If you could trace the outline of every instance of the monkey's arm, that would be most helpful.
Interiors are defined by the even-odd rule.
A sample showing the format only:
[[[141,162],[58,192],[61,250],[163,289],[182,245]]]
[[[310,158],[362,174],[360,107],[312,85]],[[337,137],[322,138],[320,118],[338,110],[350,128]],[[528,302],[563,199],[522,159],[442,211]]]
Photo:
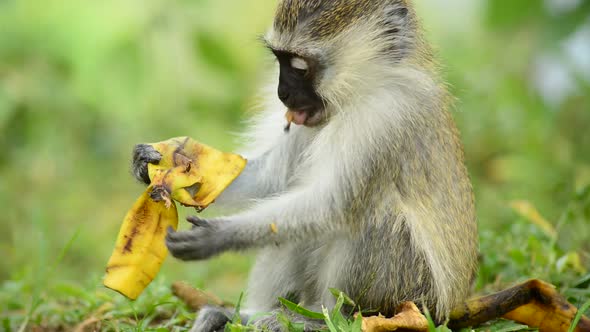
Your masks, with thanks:
[[[262,199],[283,190],[286,186],[286,180],[288,171],[286,163],[280,163],[275,161],[281,156],[281,147],[275,147],[275,148],[253,159],[249,159],[245,168],[239,176],[222,193],[215,201],[216,205],[224,207],[230,207],[244,203],[249,200]]]
[[[272,199],[266,200],[253,208],[242,213],[210,220],[206,220],[193,217],[187,219],[195,225],[190,231],[176,232],[170,230],[166,240],[168,248],[175,257],[185,260],[196,260],[205,259],[229,250],[241,250],[274,244],[279,245],[285,243],[305,240],[311,238],[316,238],[324,234],[334,234],[342,223],[340,213],[347,211],[342,205],[344,201],[342,188],[333,188],[333,178],[318,179],[311,185],[301,187]]]
[[[249,209],[237,214],[206,220],[193,217],[188,219],[196,226],[188,231],[170,232],[166,240],[168,248],[175,257],[185,260],[201,260],[231,250],[241,250],[310,240],[356,228],[348,224],[356,221],[354,215],[355,205],[366,198],[372,187],[385,185],[390,180],[378,172],[397,174],[399,165],[391,158],[394,147],[388,145],[398,142],[389,138],[395,133],[392,124],[386,121],[395,121],[393,117],[350,121],[337,123],[337,128],[326,127],[315,139],[315,144],[310,144],[305,138],[296,136],[289,140],[290,150],[284,150],[277,156],[284,156],[290,166],[294,160],[297,169],[291,171],[296,182],[280,194],[274,197],[265,199]],[[365,131],[353,130],[359,126],[370,131],[373,135],[366,135]],[[303,159],[300,155],[302,148],[306,148]],[[285,160],[273,160],[283,164]],[[270,177],[281,175],[270,173]]]
[[[232,183],[216,200],[216,205],[224,207],[233,207],[250,201],[263,199],[287,190],[287,187],[302,150],[308,143],[309,138],[302,130],[293,130],[287,136],[281,131],[279,135],[270,140],[272,143],[269,148],[261,150],[265,151],[252,158],[245,154],[248,161],[246,167],[240,175]]]
[[[233,182],[216,200],[217,205],[235,205],[250,200],[261,199],[281,191],[285,190],[290,171],[289,167],[291,159],[297,157],[291,154],[297,151],[293,146],[298,142],[295,134],[290,137],[282,137],[275,146],[260,155],[250,159],[241,174]],[[153,163],[157,164],[163,156],[150,145],[146,144],[139,144],[134,147],[133,154],[132,171],[137,180],[149,185],[150,181],[148,173],[148,164]]]

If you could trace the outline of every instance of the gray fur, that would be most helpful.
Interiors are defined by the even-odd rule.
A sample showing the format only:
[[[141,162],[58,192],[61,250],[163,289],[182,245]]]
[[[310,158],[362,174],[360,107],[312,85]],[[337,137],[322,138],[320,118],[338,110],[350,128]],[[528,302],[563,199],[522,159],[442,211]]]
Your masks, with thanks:
[[[385,315],[393,315],[398,304],[408,300],[428,308],[438,322],[444,321],[452,309],[467,297],[477,268],[477,231],[472,189],[464,164],[462,146],[449,110],[452,99],[437,74],[430,50],[424,41],[411,2],[402,0],[285,0],[280,3],[274,27],[266,36],[266,42],[275,49],[315,56],[322,62],[324,69],[316,84],[317,93],[326,101],[325,123],[312,128],[296,126],[288,133],[283,132],[285,109],[274,94],[268,95],[266,108],[255,119],[247,136],[252,146],[245,154],[249,161],[245,171],[216,201],[223,207],[245,202],[249,207],[241,212],[209,220],[195,219],[193,230],[169,233],[167,243],[172,254],[181,259],[206,259],[229,250],[261,249],[250,279],[245,307],[246,313],[275,312],[258,322],[273,330],[280,330],[276,314],[280,308],[277,298],[291,295],[305,306],[317,310],[335,305],[328,287],[342,289],[364,309],[376,309]],[[194,331],[205,331],[211,322],[219,322],[219,314],[208,311],[199,314]],[[318,323],[299,318],[314,329]],[[149,158],[139,158],[141,165]],[[277,89],[274,80],[270,89]]]
[[[206,306],[200,310],[194,325],[190,332],[207,332],[220,331],[220,332],[225,330],[225,325],[230,322],[233,315],[233,312],[229,309],[211,306]]]

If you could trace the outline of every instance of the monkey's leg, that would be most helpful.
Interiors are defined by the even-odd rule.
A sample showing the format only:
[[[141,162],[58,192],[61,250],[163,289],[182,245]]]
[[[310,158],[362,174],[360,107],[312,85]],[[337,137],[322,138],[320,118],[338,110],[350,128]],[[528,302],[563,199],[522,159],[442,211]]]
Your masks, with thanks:
[[[554,286],[540,280],[533,279],[500,292],[467,301],[462,307],[453,311],[450,318],[449,327],[454,328],[476,326],[484,322],[501,317],[523,323],[532,327],[537,327],[543,332],[568,331],[569,327],[577,313],[577,309],[555,290]],[[584,315],[574,331],[579,332],[590,332],[590,320]]]
[[[247,296],[244,302],[243,308],[248,312],[270,312],[280,307],[279,297],[287,298],[294,302],[299,302],[304,281],[308,278],[303,274],[304,268],[307,264],[307,249],[299,245],[291,245],[278,248],[276,247],[270,247],[260,250],[250,274],[247,291],[246,292]]]

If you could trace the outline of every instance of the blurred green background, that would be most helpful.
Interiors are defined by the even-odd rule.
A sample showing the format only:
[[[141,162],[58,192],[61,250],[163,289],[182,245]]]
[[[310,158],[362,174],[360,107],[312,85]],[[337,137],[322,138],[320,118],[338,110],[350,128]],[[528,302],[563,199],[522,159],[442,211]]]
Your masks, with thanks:
[[[273,61],[256,38],[271,24],[275,0],[213,0],[57,1],[5,0],[0,2],[0,247],[0,313],[24,313],[32,296],[56,302],[65,289],[75,295],[79,289],[101,292],[100,281],[124,214],[144,188],[130,177],[130,151],[135,143],[160,141],[170,137],[187,135],[226,151],[236,147],[233,133],[240,131],[255,101],[255,94]],[[566,288],[582,287],[582,292],[567,293],[572,299],[588,297],[586,276],[590,267],[590,1],[528,0],[416,0],[430,39],[436,46],[445,77],[457,99],[454,115],[461,130],[478,205],[482,263],[477,290],[503,285],[529,277],[541,277]],[[163,284],[182,278],[234,301],[244,286],[252,255],[228,254],[208,262],[187,264],[168,259],[157,281]],[[510,204],[518,199],[528,201],[540,214],[518,213]]]

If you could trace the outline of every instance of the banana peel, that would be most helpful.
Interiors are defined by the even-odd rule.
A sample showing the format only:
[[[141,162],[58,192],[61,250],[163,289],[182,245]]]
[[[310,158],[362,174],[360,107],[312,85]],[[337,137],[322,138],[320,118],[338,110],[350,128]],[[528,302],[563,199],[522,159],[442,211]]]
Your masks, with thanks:
[[[534,290],[529,302],[503,315],[504,318],[523,323],[529,326],[538,328],[540,332],[556,332],[561,331],[565,332],[570,330],[570,326],[573,322],[578,310],[575,306],[568,302],[565,297],[558,293],[554,285],[539,280],[531,280],[528,287]],[[582,315],[578,324],[572,331],[579,332],[590,331],[590,320],[586,316]]]
[[[177,209],[173,202],[169,209],[164,201],[156,202],[150,197],[148,189],[137,200],[125,217],[116,242],[114,251],[107,264],[106,275],[103,281],[105,286],[118,292],[130,299],[136,299],[154,278],[159,270],[161,265],[168,253],[164,240],[168,226],[176,229],[178,222]]]
[[[453,311],[450,316],[449,327],[454,330],[474,326],[501,317],[538,328],[540,332],[565,332],[570,330],[570,326],[579,310],[556,290],[555,286],[538,279],[532,279],[501,291],[484,296],[471,299],[467,301]],[[582,315],[576,328],[570,331],[578,332],[590,331],[590,319]]]
[[[140,196],[124,219],[112,254],[107,264],[106,273],[103,283],[106,287],[112,289],[133,300],[137,298],[155,277],[168,253],[164,240],[169,226],[176,230],[178,223],[178,215],[175,200],[185,206],[191,206],[200,211],[209,206],[215,199],[241,172],[246,164],[246,160],[238,155],[221,152],[187,137],[179,137],[162,142],[151,144],[163,157],[158,164],[148,164],[148,171],[151,182],[146,191]]]
[[[246,164],[246,159],[238,155],[222,152],[187,137],[178,137],[163,142],[151,144],[156,150],[162,154],[162,158],[157,165],[152,164],[148,165],[150,179],[162,177],[162,172],[166,172],[175,167],[190,165],[183,176],[168,177],[175,183],[165,189],[171,193],[173,199],[186,206],[193,206],[199,209],[203,209],[210,205],[242,171]]]

